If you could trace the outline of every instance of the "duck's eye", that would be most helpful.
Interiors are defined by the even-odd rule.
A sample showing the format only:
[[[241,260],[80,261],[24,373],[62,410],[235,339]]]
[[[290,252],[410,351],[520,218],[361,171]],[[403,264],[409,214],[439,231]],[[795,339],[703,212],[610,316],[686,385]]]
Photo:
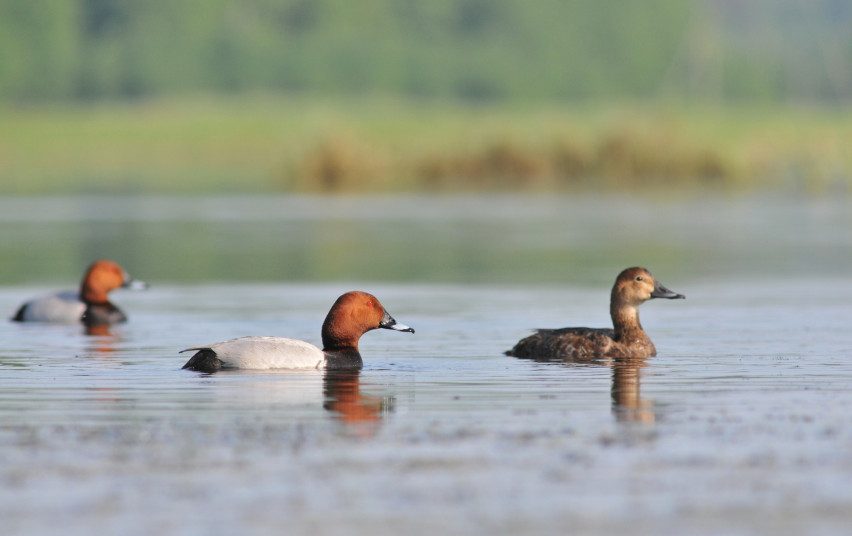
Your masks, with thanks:
[[[641,275],[640,276],[636,276],[635,279],[637,281],[643,281],[644,279]]]

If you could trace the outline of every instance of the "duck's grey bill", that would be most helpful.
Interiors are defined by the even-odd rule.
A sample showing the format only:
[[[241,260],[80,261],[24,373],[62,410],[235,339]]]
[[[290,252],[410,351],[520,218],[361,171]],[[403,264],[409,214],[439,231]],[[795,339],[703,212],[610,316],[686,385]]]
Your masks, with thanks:
[[[685,299],[685,295],[674,292],[660,284],[657,284],[651,294],[652,298],[679,299]]]
[[[128,279],[121,287],[126,288],[132,290],[144,290],[150,287],[146,282],[140,280],[132,279]]]
[[[388,329],[390,329],[404,332],[408,332],[413,333],[416,331],[414,329],[406,325],[399,323],[394,323],[394,324],[387,326],[382,326]]]
[[[389,329],[398,331],[414,333],[414,329],[410,327],[403,324],[397,323],[395,319],[385,311],[382,319],[379,325],[380,328]]]

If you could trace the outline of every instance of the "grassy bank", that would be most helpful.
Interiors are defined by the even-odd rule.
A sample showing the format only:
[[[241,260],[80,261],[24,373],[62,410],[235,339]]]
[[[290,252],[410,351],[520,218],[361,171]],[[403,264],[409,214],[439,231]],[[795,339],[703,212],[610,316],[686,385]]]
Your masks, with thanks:
[[[788,108],[756,109],[673,108],[626,106],[475,108],[379,101],[322,102],[260,96],[240,99],[202,98],[79,107],[0,108],[0,194],[34,194],[74,192],[139,193],[308,191],[313,192],[385,191],[556,190],[616,190],[712,188],[726,190],[777,188],[819,192],[846,189],[852,182],[852,160],[847,147],[852,135],[852,110]]]

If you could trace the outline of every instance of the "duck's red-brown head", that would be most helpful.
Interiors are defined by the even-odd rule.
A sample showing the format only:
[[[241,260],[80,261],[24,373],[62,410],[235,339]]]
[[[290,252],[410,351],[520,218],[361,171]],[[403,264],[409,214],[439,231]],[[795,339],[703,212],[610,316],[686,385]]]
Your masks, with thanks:
[[[655,279],[647,269],[640,267],[632,267],[624,270],[618,275],[612,290],[612,304],[616,303],[635,307],[652,298],[685,299],[684,295],[676,293],[668,289]]]
[[[376,297],[368,293],[359,291],[351,291],[340,296],[332,306],[322,326],[322,337],[324,350],[352,349],[357,350],[359,337],[368,331],[375,329],[382,328],[414,333],[414,329],[399,323],[388,313]]]
[[[92,263],[87,270],[81,283],[80,296],[84,302],[98,304],[108,302],[107,294],[114,289],[122,287],[137,289],[147,288],[147,284],[139,280],[135,280],[118,264],[112,260],[101,259]]]

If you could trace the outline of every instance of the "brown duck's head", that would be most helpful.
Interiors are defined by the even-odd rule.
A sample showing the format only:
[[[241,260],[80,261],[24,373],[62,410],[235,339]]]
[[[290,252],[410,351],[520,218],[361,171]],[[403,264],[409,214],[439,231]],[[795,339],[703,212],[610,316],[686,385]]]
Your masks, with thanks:
[[[632,267],[624,270],[617,276],[612,292],[612,298],[614,302],[637,306],[650,299],[656,298],[677,299],[684,299],[685,296],[670,290],[657,281],[647,269],[640,267]]]
[[[376,297],[368,293],[359,291],[351,291],[340,296],[332,306],[323,324],[322,331],[323,344],[325,349],[345,348],[357,348],[360,337],[368,331],[381,328],[414,333],[414,329],[403,324],[398,323],[385,309]]]
[[[102,259],[94,262],[89,266],[82,280],[80,294],[82,300],[91,303],[103,303],[107,301],[107,294],[114,289],[121,287],[135,289],[142,289],[147,288],[147,284],[141,281],[133,279],[119,264],[110,260]]]

